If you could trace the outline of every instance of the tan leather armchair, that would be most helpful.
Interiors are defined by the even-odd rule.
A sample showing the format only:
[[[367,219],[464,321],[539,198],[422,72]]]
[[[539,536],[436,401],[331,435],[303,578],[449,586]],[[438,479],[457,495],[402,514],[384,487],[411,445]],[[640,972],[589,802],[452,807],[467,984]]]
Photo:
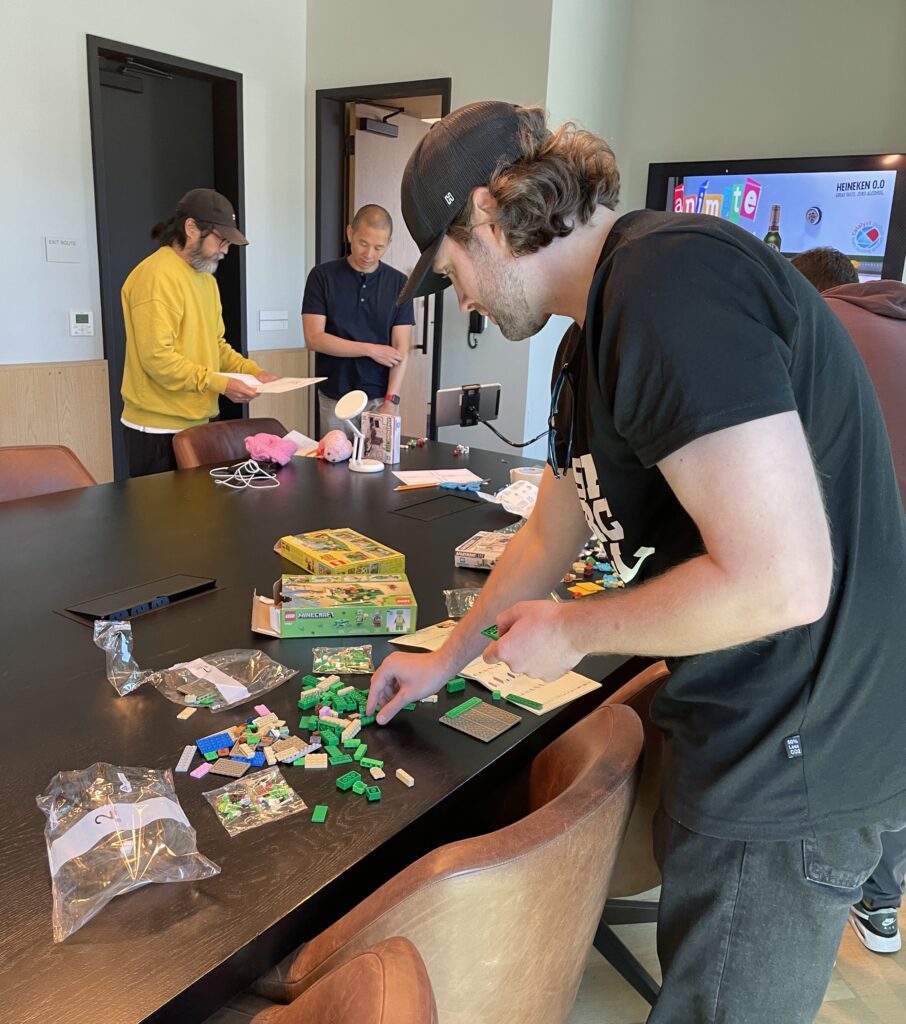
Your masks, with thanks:
[[[0,448],[0,502],[92,486],[98,483],[68,447],[55,445],[33,445],[29,446],[13,446]]]
[[[189,469],[212,464],[244,460],[249,457],[244,442],[247,437],[260,433],[267,433],[282,437],[288,432],[278,420],[268,417],[225,420],[186,429],[173,436],[173,450],[178,469]]]
[[[648,1002],[654,1004],[660,987],[611,929],[613,925],[652,922],[657,920],[657,902],[625,899],[648,891],[660,884],[661,875],[653,853],[653,820],[659,804],[663,763],[663,734],[651,722],[650,709],[653,698],[670,676],[665,662],[661,661],[646,668],[608,698],[607,704],[630,706],[642,720],[645,736],[641,775],[624,840],[618,853],[603,914],[594,939],[594,946]]]
[[[638,716],[629,707],[602,705],[535,757],[528,775],[528,814],[496,832],[445,845],[412,864],[312,941],[297,950],[252,986],[260,995],[287,1002],[306,990],[327,972],[388,935],[404,935],[415,943],[426,963],[442,1024],[561,1024],[570,1012],[604,902],[612,869],[633,801],[643,734]]]
[[[289,1005],[281,1005],[265,1010],[254,1017],[253,1024],[381,1024],[438,1024],[436,1005],[425,965],[415,946],[403,937],[392,937],[360,953],[322,977]]]

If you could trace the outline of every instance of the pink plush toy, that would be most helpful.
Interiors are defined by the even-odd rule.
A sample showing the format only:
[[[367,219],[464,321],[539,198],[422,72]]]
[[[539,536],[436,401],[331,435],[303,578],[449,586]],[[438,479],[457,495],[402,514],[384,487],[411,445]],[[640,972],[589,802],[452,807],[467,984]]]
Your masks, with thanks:
[[[328,432],[320,441],[318,447],[318,457],[332,463],[341,462],[349,459],[352,453],[352,445],[349,439],[343,431],[337,429]]]
[[[264,461],[274,462],[280,465],[286,465],[291,461],[298,447],[294,441],[279,438],[275,435],[264,433],[249,436],[245,440],[245,446],[251,458],[259,462]]]

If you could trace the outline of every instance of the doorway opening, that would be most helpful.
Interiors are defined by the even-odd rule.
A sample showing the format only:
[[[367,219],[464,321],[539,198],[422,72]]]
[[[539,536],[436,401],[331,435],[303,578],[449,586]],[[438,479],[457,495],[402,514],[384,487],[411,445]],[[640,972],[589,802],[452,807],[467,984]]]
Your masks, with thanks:
[[[149,234],[153,225],[171,216],[181,195],[195,187],[212,187],[232,201],[240,227],[245,225],[241,74],[98,37],[87,36],[88,76],[104,353],[108,368],[115,480],[127,476],[121,420],[122,404],[120,389],[125,356],[125,330],[120,299],[121,286],[132,269],[155,249]],[[233,246],[217,271],[227,341],[246,356],[246,268],[244,247]],[[220,415],[225,418],[242,417],[245,407],[221,400]]]
[[[321,90],[316,91],[316,198],[315,263],[320,263],[347,255],[345,229],[357,208],[367,203],[375,203],[389,210],[394,223],[393,239],[384,259],[407,276],[420,254],[407,230],[400,211],[400,183],[407,158],[433,122],[450,112],[452,79],[444,78],[410,82],[386,83]],[[442,297],[430,296],[414,300],[416,325],[400,405],[404,433],[436,439],[437,433],[433,401],[440,379],[442,320]],[[397,130],[384,131],[380,124]]]

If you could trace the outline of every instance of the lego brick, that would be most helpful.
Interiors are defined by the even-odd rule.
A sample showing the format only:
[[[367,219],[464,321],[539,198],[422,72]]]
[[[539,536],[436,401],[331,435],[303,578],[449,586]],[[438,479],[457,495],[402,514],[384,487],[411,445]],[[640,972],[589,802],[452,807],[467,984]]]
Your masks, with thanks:
[[[211,773],[236,778],[241,777],[250,767],[249,763],[245,761],[226,758],[219,758],[211,767]]]
[[[496,625],[493,625],[481,631],[483,635],[484,635],[495,641],[499,639],[498,629]]]
[[[354,771],[350,771],[345,774],[337,778],[335,783],[337,788],[343,791],[347,791],[351,789],[354,783],[361,780],[360,772]]]
[[[366,768],[370,768],[374,767],[383,768],[384,764],[384,760],[375,759],[363,756],[360,760],[361,765]]]
[[[354,782],[352,786],[352,791],[357,795],[361,795],[365,793],[367,787],[363,781],[360,779]]]
[[[251,757],[244,757],[240,755],[231,755],[231,760],[240,761],[245,763],[252,767],[263,767],[266,763],[266,758],[263,751],[255,751]]]
[[[379,787],[375,786],[366,786],[365,792],[368,802],[380,801],[381,797],[381,791]]]
[[[332,766],[339,766],[345,764],[352,763],[352,757],[347,754],[340,754],[329,757],[329,764]]]
[[[484,742],[489,742],[522,721],[520,717],[495,705],[484,702],[477,697],[477,703],[467,708],[469,701],[460,706],[461,712],[455,716],[450,712],[440,718],[439,722]]]
[[[269,709],[264,705],[256,705],[254,709],[258,716],[266,716],[270,714]]]
[[[356,749],[353,754],[353,759],[356,761],[361,761],[367,750],[367,745],[361,743]]]
[[[267,765],[272,766],[277,765],[277,759],[272,748],[268,747],[264,749],[264,753]]]
[[[376,715],[365,715],[359,719],[362,728],[371,725],[376,721]]]
[[[326,769],[328,766],[328,756],[325,754],[312,753],[305,755],[304,762],[305,769]]]
[[[212,762],[217,760],[219,756],[216,751],[212,750],[205,753],[204,756],[207,761]]]
[[[344,742],[357,736],[361,729],[361,720],[355,720],[348,724],[341,734],[341,738]]]
[[[409,788],[414,787],[414,778],[402,769],[397,769],[395,773],[396,778]]]
[[[314,823],[324,823],[327,818],[329,809],[327,805],[316,805],[312,814],[311,821]]]
[[[225,747],[231,747],[233,743],[233,737],[227,732],[222,732],[196,740],[196,745],[200,753],[205,754],[212,751],[216,751]]]
[[[502,696],[500,690],[494,690],[492,694],[492,699],[495,701],[500,701]]]
[[[348,749],[354,750],[362,745],[362,741],[361,741],[355,737],[343,741],[343,748]]]
[[[181,720],[185,720],[189,718],[197,711],[197,707],[185,707],[176,717]]]
[[[456,718],[478,705],[482,703],[481,697],[475,696],[457,706],[447,711],[444,717],[451,718]]]
[[[437,703],[439,698],[437,693],[428,696],[424,698],[420,699],[419,703]]]
[[[411,711],[415,710],[417,706],[417,702],[407,703],[407,704],[403,705],[403,710]]]
[[[381,767],[373,766],[369,768],[370,775],[376,780],[382,779],[386,777],[384,772]]]
[[[196,752],[196,746],[194,744],[185,746],[174,770],[181,773],[187,772]]]
[[[341,756],[343,752],[338,746],[332,744],[330,745],[326,745],[324,749],[327,754],[331,757]]]
[[[354,692],[355,688],[350,685],[342,688],[337,691],[337,696],[341,697]]]
[[[451,694],[463,691],[465,688],[465,680],[461,677],[455,677],[446,683],[446,693]]]
[[[537,710],[541,710],[543,706],[541,703],[533,701],[527,698],[512,693],[506,695],[505,699],[510,702],[518,705]]]
[[[190,772],[190,775],[194,778],[199,779],[205,776],[211,769],[211,765],[206,761]]]

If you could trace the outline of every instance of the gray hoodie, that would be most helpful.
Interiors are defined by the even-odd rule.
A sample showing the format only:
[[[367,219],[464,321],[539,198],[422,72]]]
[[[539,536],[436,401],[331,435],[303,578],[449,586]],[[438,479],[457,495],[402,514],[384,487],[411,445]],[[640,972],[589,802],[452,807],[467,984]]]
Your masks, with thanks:
[[[879,280],[865,283],[843,285],[824,291],[822,296],[850,334],[872,378],[887,426],[901,496],[906,506],[906,284],[891,280]]]

